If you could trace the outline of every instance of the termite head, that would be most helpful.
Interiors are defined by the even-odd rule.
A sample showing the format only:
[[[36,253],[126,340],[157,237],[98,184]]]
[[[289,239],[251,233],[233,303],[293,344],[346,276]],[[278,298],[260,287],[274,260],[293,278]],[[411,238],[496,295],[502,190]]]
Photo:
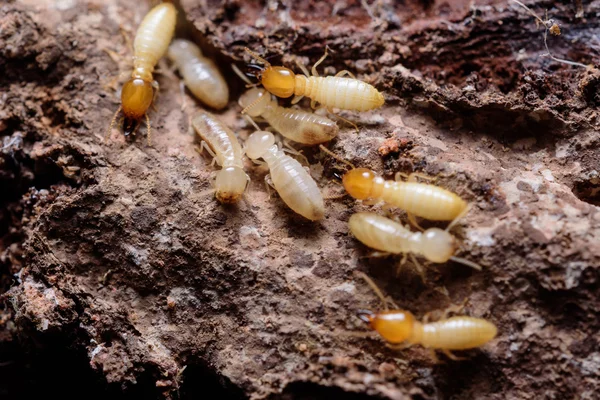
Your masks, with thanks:
[[[291,97],[294,94],[294,90],[296,85],[294,72],[287,68],[279,66],[273,67],[268,65],[262,72],[260,78],[262,84],[266,90],[278,97],[285,98]]]
[[[153,88],[151,83],[142,79],[136,78],[130,78],[124,85],[122,89],[121,98],[123,113],[125,117],[123,129],[126,135],[133,133],[138,122],[146,113],[152,102],[153,98]]]
[[[370,328],[376,331],[381,335],[383,339],[390,343],[401,343],[412,337],[415,320],[413,315],[409,312],[405,311],[397,310],[386,311],[375,313],[368,310],[359,310],[358,315],[360,319],[368,323]]]
[[[356,168],[351,170],[344,175],[342,180],[345,188],[349,195],[356,199],[363,200],[371,198],[378,198],[380,194],[382,186],[385,182],[383,178],[379,177],[371,170],[364,168]]]
[[[242,195],[249,181],[249,178],[242,168],[234,166],[226,167],[217,172],[215,181],[216,195],[217,200],[223,203],[234,203],[238,201]]]
[[[422,253],[425,258],[432,262],[439,263],[447,262],[454,254],[458,246],[456,239],[449,232],[436,228],[431,228],[422,233]]]
[[[199,58],[202,57],[202,53],[198,46],[195,45],[187,40],[181,39],[174,39],[169,46],[167,53],[167,57],[172,60],[177,60],[190,58],[192,55]]]
[[[245,154],[251,159],[257,159],[261,157],[269,148],[275,144],[275,139],[274,135],[270,132],[266,131],[256,131],[249,136],[245,143]]]
[[[240,98],[238,102],[239,104],[249,116],[253,117],[257,117],[263,114],[269,105],[271,101],[271,96],[264,89],[256,88],[252,88],[244,93]]]

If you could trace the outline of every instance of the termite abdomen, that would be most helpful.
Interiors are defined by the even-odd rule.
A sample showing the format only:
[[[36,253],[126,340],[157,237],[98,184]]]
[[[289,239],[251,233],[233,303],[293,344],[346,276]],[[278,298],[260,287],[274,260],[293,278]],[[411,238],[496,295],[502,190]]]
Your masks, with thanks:
[[[178,69],[186,85],[193,95],[204,103],[213,108],[217,109],[221,109],[225,107],[229,100],[229,90],[227,84],[214,62],[203,55],[198,46],[188,40],[180,39],[176,39],[170,45],[168,51],[168,56]]]

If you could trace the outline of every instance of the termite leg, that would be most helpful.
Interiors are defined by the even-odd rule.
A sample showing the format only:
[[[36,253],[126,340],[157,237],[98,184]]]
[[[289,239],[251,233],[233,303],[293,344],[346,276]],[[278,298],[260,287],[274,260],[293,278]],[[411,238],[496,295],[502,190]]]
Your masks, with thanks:
[[[351,78],[356,79],[355,75],[349,71],[347,70],[341,70],[343,71],[339,71],[335,76],[336,77],[342,77],[346,75],[349,75]]]
[[[130,38],[130,32],[126,30],[122,24],[119,24],[119,29],[122,36],[125,42],[127,48],[133,55],[134,51],[134,47],[132,42]]]
[[[211,167],[213,167],[216,161],[216,155],[208,145],[205,141],[201,141],[200,146],[200,148],[199,151],[197,147],[196,146],[196,151],[200,154],[202,154],[205,149],[208,153],[209,153],[212,158],[211,165],[210,163]]]
[[[306,77],[310,77],[310,74],[308,70],[305,65],[301,63],[297,58],[296,61],[295,59],[297,65],[302,71]]]
[[[328,55],[328,51],[329,49],[327,45],[323,56],[314,64],[311,70],[313,76],[314,76],[318,77],[319,75],[316,68],[323,62]]]
[[[408,221],[409,219],[410,224],[421,231],[425,231],[424,230],[419,224],[415,217],[412,213],[406,212]]]
[[[122,109],[122,106],[119,106],[112,119],[105,136],[105,140],[103,141],[107,142],[111,134],[119,113]]]
[[[447,319],[450,313],[458,314],[462,312],[469,300],[467,296],[460,305],[452,305],[448,307],[445,309],[443,314],[442,319]]]
[[[355,128],[356,132],[359,133],[359,129],[357,125],[351,121],[334,113],[332,109],[327,109],[328,113],[329,113],[339,119],[351,125]],[[311,107],[313,107],[314,109],[312,102],[311,103]]]
[[[357,271],[356,274],[360,276],[370,287],[381,301],[385,311],[388,311],[388,304],[392,305],[396,310],[400,308],[388,297],[384,296],[380,288],[376,285],[374,281],[361,271]]]
[[[122,71],[106,83],[102,83],[103,88],[106,90],[106,89],[110,89],[115,92],[117,91],[117,83],[121,80],[130,75],[130,71]],[[105,51],[109,51],[107,50],[105,49]]]
[[[396,277],[400,276],[400,273],[403,267],[406,262],[408,257],[408,253],[404,253],[398,263],[396,269]]]
[[[446,231],[448,231],[458,223],[458,221],[464,217],[470,211],[471,205],[467,205],[467,206],[455,219],[451,221],[449,225],[447,226]]]
[[[449,358],[454,361],[459,361],[467,359],[463,357],[460,357],[456,356],[449,351],[450,350],[443,349],[442,352]]]
[[[392,255],[392,253],[387,252],[373,251],[375,252],[371,252],[369,255],[360,257],[361,259],[368,258],[378,258],[387,257]]]
[[[185,112],[184,111],[187,105],[186,103],[185,92],[185,85],[183,81],[181,80],[179,83],[180,88],[181,104],[181,112]]]
[[[292,100],[291,104],[294,105],[296,104],[303,99],[304,96],[302,96],[296,95]]]
[[[430,348],[429,350],[431,358],[433,359],[434,363],[438,364],[439,363],[441,362],[439,358],[437,356],[435,352],[435,350]]]
[[[284,139],[283,141],[283,145],[284,147],[283,151],[298,156],[296,157],[300,157],[307,166],[310,165],[310,164],[307,158],[302,152],[295,149],[290,143],[288,139]]]
[[[152,146],[151,135],[151,123],[149,118],[148,113],[143,114],[145,115],[147,127],[147,142],[148,146]]]
[[[424,284],[426,284],[425,270],[423,266],[419,263],[415,256],[411,253],[410,254],[411,260],[416,267],[421,277]]]
[[[158,95],[160,88],[160,87],[159,83],[155,80],[152,82],[152,86],[154,90],[154,92],[152,102],[152,106],[154,111],[155,111],[156,113],[157,109],[155,105],[156,99]]]
[[[377,204],[381,201],[379,199],[373,198],[370,198],[362,200],[362,204],[368,206],[372,206]]]
[[[317,104],[316,100],[311,100],[311,104],[310,105],[312,109],[315,109],[317,105]]]
[[[253,87],[257,86],[257,82],[253,84],[241,71],[235,64],[231,64],[231,67],[234,72],[240,79],[246,83],[246,87]]]
[[[402,178],[409,182],[417,182],[417,178],[420,178],[429,181],[434,181],[437,179],[434,177],[428,176],[428,175],[416,172],[412,172],[411,174],[406,174],[402,172],[396,172],[395,177],[395,181],[399,181],[403,180],[400,178]]]
[[[246,176],[247,181],[244,189],[243,194],[245,194],[249,189],[251,180],[249,176]]]
[[[268,173],[265,177],[264,182],[265,180],[265,187],[268,194],[269,198],[271,198],[271,188],[275,189],[275,188],[272,182],[271,175],[269,174]]]

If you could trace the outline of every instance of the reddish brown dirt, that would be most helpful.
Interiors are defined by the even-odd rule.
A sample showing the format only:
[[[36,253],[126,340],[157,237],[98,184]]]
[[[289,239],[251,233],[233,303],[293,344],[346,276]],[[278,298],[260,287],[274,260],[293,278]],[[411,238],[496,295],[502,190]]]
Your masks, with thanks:
[[[266,169],[246,163],[253,182],[244,202],[227,208],[205,195],[213,168],[195,152],[186,121],[201,106],[186,94],[183,112],[178,78],[164,65],[156,111],[152,113],[154,147],[148,147],[142,133],[130,141],[115,131],[107,144],[103,134],[118,104],[118,94],[108,85],[131,61],[127,45],[148,5],[115,0],[49,1],[18,0],[0,5],[0,265],[5,303],[0,318],[0,398],[55,394],[65,397],[194,398],[209,394],[226,398],[314,399],[319,398],[456,399],[593,398],[600,389],[600,350],[597,336],[600,281],[600,143],[599,2],[585,4],[580,18],[575,3],[539,1],[528,5],[559,20],[563,35],[548,38],[552,55],[591,65],[588,69],[560,64],[545,56],[542,31],[522,8],[502,2],[376,1],[368,13],[359,1],[319,2],[180,1],[181,33],[196,39],[223,67],[234,91],[230,104],[221,116],[244,140],[250,131],[235,101],[243,87],[227,66],[234,59],[243,67],[245,46],[294,68],[295,56],[310,66],[329,45],[333,52],[320,68],[321,74],[347,68],[385,92],[386,106],[369,114],[342,113],[359,124],[360,134],[344,124],[330,148],[356,165],[370,167],[390,178],[396,172],[420,171],[437,177],[437,183],[462,195],[474,208],[456,231],[463,244],[459,255],[485,266],[481,273],[453,263],[429,267],[425,285],[410,267],[395,276],[396,259],[376,259],[348,233],[347,221],[352,212],[373,209],[347,198],[328,202],[325,221],[311,224],[287,209],[277,197],[269,198],[262,183]],[[380,306],[356,271],[366,272],[400,305],[418,316],[470,299],[464,313],[494,321],[500,336],[481,350],[465,352],[466,361],[437,363],[419,346],[398,352],[389,349],[356,318],[356,309]],[[326,191],[340,191],[331,182],[345,167],[313,149],[306,149],[315,178]]]

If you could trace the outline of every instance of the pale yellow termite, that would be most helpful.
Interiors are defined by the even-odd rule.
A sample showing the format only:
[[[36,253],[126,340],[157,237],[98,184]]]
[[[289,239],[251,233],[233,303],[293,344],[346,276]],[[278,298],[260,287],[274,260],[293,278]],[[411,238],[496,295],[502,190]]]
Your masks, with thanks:
[[[265,177],[266,183],[270,181],[282,199],[292,210],[310,220],[321,220],[324,216],[324,203],[322,195],[314,180],[299,162],[286,154],[275,144],[275,137],[271,132],[263,131],[256,131],[249,136],[245,143],[245,152],[250,159],[255,160],[262,158],[267,164],[271,173]]]
[[[278,105],[277,100],[270,95],[265,89],[253,88],[244,93],[239,99],[239,103],[244,109],[247,114],[252,117],[261,117],[275,129],[279,133],[286,138],[299,143],[311,145],[323,143],[331,140],[339,134],[339,129],[336,123],[327,117],[297,109],[283,107]]]
[[[202,140],[201,145],[201,149],[205,149],[212,155],[213,159],[222,169],[216,173],[215,186],[215,194],[217,199],[224,203],[230,203],[237,202],[241,197],[245,190],[250,179],[244,171],[243,164],[243,160],[244,152],[237,138],[233,132],[213,114],[204,111],[200,111],[192,118],[192,125],[196,132]]]
[[[167,55],[178,69],[187,87],[194,95],[197,98],[207,105],[215,109],[222,109],[228,104],[229,98],[229,90],[226,82],[219,70],[213,61],[203,56],[199,47],[192,42],[182,39],[175,39],[169,47]]]
[[[479,265],[470,261],[453,256],[458,247],[457,241],[448,231],[437,228],[431,228],[421,232],[412,232],[400,224],[388,218],[373,213],[361,212],[352,215],[349,220],[349,227],[351,232],[360,242],[373,249],[392,254],[410,255],[423,276],[422,268],[413,255],[421,256],[430,261],[436,263],[444,263],[450,260],[461,263],[476,269],[482,269]]]
[[[254,52],[246,48],[245,50],[264,65],[259,78],[265,89],[277,97],[286,98],[296,95],[295,103],[305,96],[311,99],[313,108],[318,103],[330,110],[334,108],[356,111],[366,111],[380,107],[384,104],[384,97],[376,88],[369,84],[354,78],[348,70],[341,71],[333,77],[320,77],[316,68],[327,56],[327,50],[323,56],[312,68],[312,77],[306,69],[302,67],[305,76],[296,74],[286,67],[274,66]],[[353,78],[344,78],[343,75],[349,75]]]
[[[167,3],[161,3],[150,10],[141,23],[137,31],[134,41],[134,52],[133,69],[131,77],[123,86],[121,94],[121,105],[115,114],[109,127],[109,135],[118,115],[119,111],[123,111],[124,116],[123,129],[126,136],[135,132],[140,120],[146,116],[148,141],[150,144],[150,122],[147,111],[153,101],[158,85],[153,79],[154,68],[158,61],[165,54],[174,34],[177,13],[173,4]]]
[[[366,275],[361,274],[381,299],[384,305],[384,311],[376,312],[365,310],[358,310],[359,318],[368,323],[370,328],[376,331],[391,347],[402,348],[412,345],[419,345],[434,350],[441,350],[450,358],[456,360],[460,359],[449,352],[453,350],[465,350],[480,347],[484,345],[495,338],[497,334],[497,327],[492,323],[484,319],[464,316],[455,316],[430,323],[417,321],[413,314],[408,311],[400,310],[389,310],[387,306],[389,300],[385,299],[379,288],[366,276]],[[396,309],[398,307],[391,302]]]

